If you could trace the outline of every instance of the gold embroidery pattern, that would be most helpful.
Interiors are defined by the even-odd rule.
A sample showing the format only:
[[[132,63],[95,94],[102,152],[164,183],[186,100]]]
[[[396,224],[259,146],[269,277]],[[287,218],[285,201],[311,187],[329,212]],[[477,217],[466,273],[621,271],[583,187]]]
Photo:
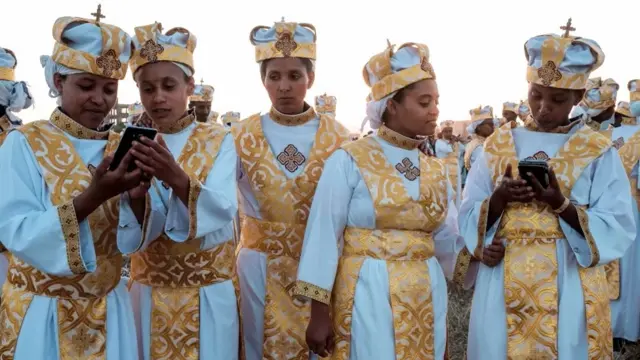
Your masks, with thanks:
[[[464,285],[466,276],[472,259],[471,255],[465,246],[458,255],[454,271],[453,279],[454,283],[458,284],[462,287]]]
[[[470,170],[472,165],[471,162],[471,156],[474,150],[485,142],[485,138],[479,137],[480,136],[475,136],[467,145],[465,148],[464,158],[464,165],[467,170]]]
[[[328,291],[320,287],[313,284],[298,280],[295,285],[293,292],[296,296],[300,296],[315,300],[330,306],[330,299],[331,295],[330,291]]]
[[[199,358],[200,304],[199,289],[204,286],[233,279],[234,269],[234,243],[229,241],[208,250],[201,250],[202,239],[197,237],[197,202],[202,186],[214,164],[227,131],[221,125],[208,123],[197,123],[176,161],[190,178],[190,185],[188,202],[189,222],[189,233],[186,240],[180,243],[174,242],[165,233],[152,242],[148,248],[131,256],[131,276],[132,280],[152,287],[151,340],[150,350],[153,359],[197,360]],[[146,233],[147,217],[142,226]]]
[[[285,175],[271,150],[263,132],[260,115],[254,115],[232,129],[239,158],[260,207],[261,221],[245,215],[240,234],[242,248],[249,248],[265,253],[267,257],[267,284],[266,288],[263,353],[266,359],[301,358],[309,355],[305,339],[306,326],[309,319],[309,303],[303,303],[292,297],[306,223],[317,183],[321,175],[324,163],[330,155],[349,139],[349,132],[330,116],[320,115],[320,124],[303,172],[293,179],[288,179]]]
[[[292,144],[288,144],[285,148],[277,157],[278,162],[284,166],[286,170],[293,173],[301,166],[303,165],[306,160],[305,156]]]
[[[195,122],[196,118],[195,113],[190,110],[187,115],[179,120],[173,123],[166,125],[161,125],[154,122],[152,124],[153,128],[157,129],[159,133],[166,134],[175,134],[181,132]]]
[[[562,73],[557,69],[556,64],[552,61],[548,61],[545,65],[538,70],[538,75],[544,86],[548,86],[552,83],[558,81],[562,79]]]
[[[150,39],[145,42],[140,51],[140,57],[150,62],[156,62],[158,59],[158,55],[164,52],[164,48],[161,44],[157,44],[154,40]]]
[[[14,256],[9,256],[9,268],[4,289],[6,296],[1,304],[0,321],[7,329],[2,335],[0,346],[0,358],[12,359],[24,317],[34,295],[57,298],[58,325],[60,356],[62,360],[83,358],[104,359],[106,355],[106,295],[119,284],[122,264],[122,255],[117,251],[116,238],[118,220],[119,198],[115,196],[89,215],[88,219],[94,243],[97,267],[95,272],[63,277],[43,273]],[[67,129],[70,133],[83,128],[65,127],[54,127],[52,122],[36,121],[19,128],[28,142],[37,160],[48,188],[51,192],[51,203],[59,208],[61,224],[64,229],[73,209],[69,205],[73,198],[86,189],[91,179],[91,175],[70,141],[59,129]],[[79,233],[74,241],[67,240],[70,257],[70,267],[78,269],[80,265]],[[109,139],[104,154],[113,153],[119,141],[119,134],[106,133]],[[79,135],[91,136],[98,132],[88,131]],[[70,235],[66,228],[62,233]],[[76,226],[71,219],[71,227]]]
[[[420,168],[423,175],[420,179],[420,197],[418,201],[412,200],[405,189],[401,179],[391,164],[387,161],[379,144],[374,138],[364,138],[356,142],[348,144],[343,147],[354,159],[373,199],[376,216],[376,229],[345,228],[343,253],[340,259],[332,300],[334,326],[336,333],[336,345],[332,358],[346,360],[350,357],[351,322],[355,289],[360,268],[366,258],[382,259],[387,260],[394,327],[396,358],[401,359],[434,359],[434,341],[433,306],[431,296],[431,280],[426,260],[434,255],[434,246],[431,233],[444,219],[447,209],[447,185],[445,166],[441,161],[419,152]]]
[[[448,176],[453,192],[454,199],[457,197],[457,190],[459,171],[459,159],[458,161],[459,144],[455,142],[452,146],[453,151],[448,154],[444,159],[442,159],[446,166],[448,171]]]
[[[281,125],[288,126],[296,126],[304,124],[313,119],[317,116],[315,109],[309,106],[307,110],[300,114],[293,115],[283,114],[273,107],[269,111],[269,117],[275,122]]]
[[[496,237],[508,240],[505,255],[504,278],[505,300],[507,314],[508,348],[508,358],[520,358],[536,354],[552,358],[557,357],[557,330],[558,305],[556,241],[565,237],[557,217],[545,204],[534,202],[528,204],[514,203],[508,205],[500,223]],[[569,196],[574,184],[586,167],[608,149],[610,144],[606,138],[584,126],[573,134],[554,158],[548,162],[555,170],[561,188],[565,196]],[[597,271],[581,268],[579,272],[585,297],[589,353],[606,354],[608,350],[603,347],[610,332],[610,318],[599,302],[603,297],[607,300],[606,289],[589,285],[595,282],[599,284]],[[509,127],[504,127],[495,132],[485,144],[486,159],[493,172],[493,181],[497,184],[507,165],[511,164],[517,177],[517,159],[513,138]],[[588,226],[588,220],[584,207],[577,206],[580,222],[592,255],[592,267],[598,262],[599,254]],[[591,359],[611,358],[612,351],[606,356],[589,357]],[[478,242],[480,246],[484,236]]]
[[[415,149],[424,144],[427,140],[414,139],[407,137],[392,130],[383,125],[378,129],[377,136],[394,146],[407,150],[411,150]]]
[[[479,214],[478,231],[478,236],[477,243],[476,247],[474,251],[474,257],[482,261],[483,259],[484,241],[486,236],[486,232],[488,223],[488,213],[490,202],[490,196],[483,201],[481,205]]]
[[[101,140],[106,140],[109,138],[110,132],[106,131],[102,132],[93,130],[85,127],[75,121],[62,112],[58,107],[51,115],[50,120],[53,125],[72,136],[80,139]]]
[[[97,67],[101,69],[105,77],[111,77],[114,71],[116,71],[120,69],[122,65],[121,61],[117,57],[115,51],[112,49],[110,49],[102,55],[96,59],[96,63]]]
[[[279,33],[278,38],[275,44],[275,49],[282,53],[286,57],[290,57],[292,52],[298,47],[298,45],[293,38],[291,33],[287,31],[282,31],[284,32]]]
[[[73,200],[72,200],[58,207],[58,214],[66,242],[67,257],[67,261],[73,274],[82,274],[88,272],[84,265],[80,253],[80,230],[78,221],[77,221],[75,209],[73,204]]]

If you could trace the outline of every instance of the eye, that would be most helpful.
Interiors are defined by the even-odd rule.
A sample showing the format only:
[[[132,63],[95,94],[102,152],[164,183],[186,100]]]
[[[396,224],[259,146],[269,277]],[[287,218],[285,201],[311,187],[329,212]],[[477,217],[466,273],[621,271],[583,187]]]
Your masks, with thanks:
[[[280,77],[279,74],[274,73],[270,73],[272,74],[269,74],[269,79],[273,81],[277,81]]]

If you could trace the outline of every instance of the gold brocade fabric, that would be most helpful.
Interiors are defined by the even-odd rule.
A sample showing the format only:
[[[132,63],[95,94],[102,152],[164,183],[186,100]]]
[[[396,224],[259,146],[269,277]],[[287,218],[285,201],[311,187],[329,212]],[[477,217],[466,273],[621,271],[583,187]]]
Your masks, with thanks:
[[[463,160],[464,158],[464,164],[465,168],[469,171],[470,170],[472,165],[471,162],[471,156],[474,150],[479,146],[483,145],[484,141],[485,143],[485,138],[480,137],[476,135],[475,135],[473,139],[466,145]]]
[[[434,359],[434,319],[431,295],[431,280],[426,260],[434,256],[434,244],[431,234],[444,220],[447,210],[447,194],[445,165],[439,160],[420,153],[420,198],[416,201],[411,198],[395,168],[387,161],[382,149],[375,138],[368,137],[343,146],[356,163],[371,195],[374,204],[376,219],[376,229],[346,228],[344,235],[344,248],[339,262],[332,300],[333,317],[336,339],[332,359],[341,360],[349,359],[351,342],[351,323],[356,285],[361,266],[367,258],[386,260],[389,274],[392,313],[394,321],[396,359]]]
[[[12,126],[11,122],[7,116],[8,115],[4,115],[0,117],[0,144],[1,146],[10,130],[13,126]]]
[[[245,215],[240,231],[241,247],[253,249],[267,255],[267,281],[265,303],[263,359],[306,359],[309,350],[306,344],[305,335],[310,309],[309,303],[303,303],[293,297],[293,292],[305,228],[316,187],[327,158],[344,143],[349,140],[349,132],[332,117],[320,114],[320,122],[313,145],[302,173],[296,177],[288,179],[271,150],[270,146],[263,133],[260,115],[253,115],[232,129],[237,151],[244,173],[252,187],[252,191],[260,207],[260,220]]]
[[[452,144],[453,151],[448,154],[443,160],[447,168],[448,172],[448,176],[453,192],[453,197],[457,199],[457,190],[459,171],[459,161],[458,157],[459,147],[459,143],[456,142]],[[461,204],[457,204],[458,206]]]
[[[173,242],[165,233],[152,242],[146,249],[131,256],[131,280],[151,287],[152,310],[151,315],[151,341],[150,348],[152,360],[198,360],[200,345],[200,288],[209,285],[234,279],[234,245],[232,239],[211,249],[201,250],[202,238],[196,238],[197,216],[197,202],[202,186],[213,167],[222,142],[227,132],[221,125],[208,123],[197,123],[176,161],[190,178],[190,186],[188,203],[189,219],[189,233],[185,242]],[[146,220],[142,227],[146,228]]]
[[[58,342],[61,360],[90,359],[106,359],[106,324],[107,308],[106,295],[119,284],[123,259],[116,246],[116,238],[118,219],[119,197],[114,197],[89,215],[88,220],[94,242],[97,266],[94,272],[88,273],[80,258],[80,231],[72,199],[85,190],[91,181],[91,174],[72,144],[63,132],[54,111],[51,121],[38,121],[29,123],[18,129],[25,137],[34,154],[51,195],[51,203],[57,207],[67,248],[67,262],[75,275],[66,277],[54,276],[40,271],[15,256],[10,256],[9,270],[4,288],[0,314],[0,322],[4,328],[0,340],[0,359],[12,359],[25,315],[34,296],[38,295],[57,298]],[[119,141],[119,134],[109,132],[105,154],[113,153]]]
[[[506,240],[504,263],[504,289],[507,320],[507,359],[539,358],[544,359],[557,359],[558,299],[557,279],[558,269],[556,241],[565,237],[556,214],[545,204],[534,201],[528,204],[512,203],[507,206],[499,225],[496,237]],[[599,260],[599,253],[588,225],[588,219],[584,206],[576,206],[581,226],[592,255],[591,267],[579,269],[585,303],[589,359],[612,359],[612,337],[606,280],[604,268],[596,266]],[[561,190],[568,198],[574,185],[586,167],[610,147],[610,142],[603,136],[585,126],[574,133],[548,164],[555,170]],[[487,162],[492,171],[492,182],[498,183],[508,164],[512,165],[513,175],[517,176],[517,157],[511,128],[503,127],[496,131],[487,141],[484,148]],[[479,227],[478,249],[483,248],[486,213],[488,206],[484,206]]]

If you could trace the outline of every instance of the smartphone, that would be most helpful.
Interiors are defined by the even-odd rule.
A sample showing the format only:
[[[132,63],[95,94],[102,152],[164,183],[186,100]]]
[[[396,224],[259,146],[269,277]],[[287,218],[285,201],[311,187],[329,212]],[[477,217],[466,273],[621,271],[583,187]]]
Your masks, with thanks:
[[[149,139],[154,139],[157,133],[157,129],[133,126],[125,128],[124,132],[109,168],[109,170],[113,170],[117,169],[123,159],[132,146],[134,141],[138,141],[143,136]],[[134,162],[131,162],[128,168],[127,172],[133,171],[137,168]]]
[[[527,181],[528,185],[532,187],[531,177],[527,174],[531,173],[538,181],[543,187],[547,187],[549,184],[549,167],[548,163],[544,160],[524,160],[519,162],[518,166],[518,170],[521,178]]]

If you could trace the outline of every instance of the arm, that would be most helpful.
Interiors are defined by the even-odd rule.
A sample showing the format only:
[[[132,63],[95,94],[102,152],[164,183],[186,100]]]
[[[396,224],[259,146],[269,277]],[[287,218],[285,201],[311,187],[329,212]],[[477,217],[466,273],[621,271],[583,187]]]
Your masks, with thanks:
[[[585,170],[574,186],[573,192],[578,194],[582,193],[580,187],[589,187],[584,196],[585,199],[572,199],[571,211],[565,211],[560,216],[560,223],[567,240],[581,266],[587,267],[605,264],[622,257],[636,237],[636,228],[631,202],[635,200],[630,191],[629,181],[620,159],[614,149],[610,149],[599,158]],[[576,217],[580,232],[574,228]]]
[[[231,134],[227,134],[223,140],[213,166],[205,181],[201,182],[194,178],[189,180],[188,200],[187,205],[180,199],[180,195],[173,188],[169,200],[165,228],[165,233],[173,240],[177,242],[184,242],[195,238],[199,238],[221,229],[233,221],[237,214],[238,207],[236,177],[237,156]]]
[[[41,174],[35,158],[23,135],[17,131],[10,133],[0,150],[0,184],[3,194],[0,198],[0,212],[4,215],[0,223],[3,245],[14,255],[42,271],[57,276],[67,276],[95,271],[96,259],[92,235],[86,218],[91,211],[91,206],[85,204],[86,199],[67,202],[58,206],[53,206],[45,190],[46,184]]]
[[[306,297],[327,305],[330,303],[331,294],[337,270],[339,255],[338,248],[346,226],[349,206],[353,192],[358,180],[358,170],[349,155],[342,150],[337,150],[326,162],[315,193],[307,224],[298,272],[298,276],[294,293],[299,296]]]

